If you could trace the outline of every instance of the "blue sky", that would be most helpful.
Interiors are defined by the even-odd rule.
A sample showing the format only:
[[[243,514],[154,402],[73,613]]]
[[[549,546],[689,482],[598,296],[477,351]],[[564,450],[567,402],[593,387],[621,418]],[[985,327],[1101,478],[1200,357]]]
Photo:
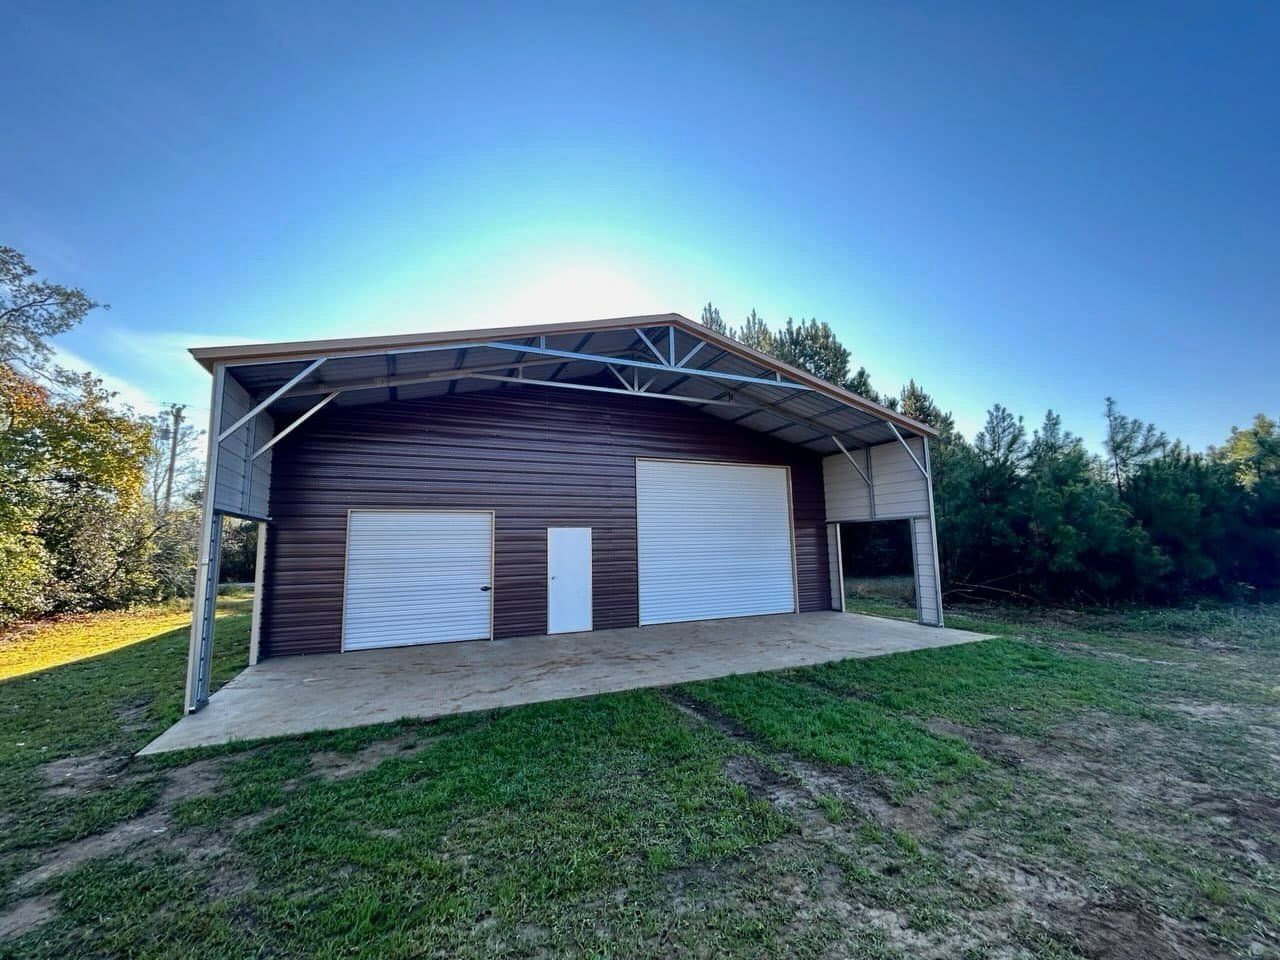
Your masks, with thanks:
[[[0,164],[0,241],[19,247],[48,275],[112,304],[59,344],[134,401],[186,401],[207,417],[207,377],[184,353],[186,345],[426,330],[674,310],[694,317],[709,298],[734,322],[754,307],[770,322],[811,315],[830,322],[883,391],[915,376],[972,433],[995,401],[1037,422],[1050,406],[1092,444],[1099,440],[1104,395],[1201,448],[1262,410],[1280,414],[1280,106],[1280,5],[1263,2],[1129,4],[644,5],[622,15],[604,5],[356,4],[34,4],[6,7],[0,75],[9,94]]]

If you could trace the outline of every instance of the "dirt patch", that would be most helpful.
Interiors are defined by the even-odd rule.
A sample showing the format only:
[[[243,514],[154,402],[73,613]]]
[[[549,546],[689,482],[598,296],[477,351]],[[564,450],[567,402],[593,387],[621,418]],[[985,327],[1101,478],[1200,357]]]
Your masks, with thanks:
[[[234,863],[225,863],[214,870],[206,889],[206,896],[211,901],[243,895],[257,888],[258,882],[257,874]]]
[[[1191,798],[1191,806],[1197,813],[1218,821],[1224,825],[1234,824],[1238,831],[1250,836],[1262,832],[1280,835],[1280,798],[1261,795],[1231,795],[1220,793],[1209,793]]]
[[[1196,702],[1179,700],[1166,703],[1164,707],[1174,712],[1197,719],[1208,720],[1235,720],[1241,716],[1240,708],[1230,705],[1213,702]]]
[[[320,751],[310,755],[311,771],[326,779],[341,779],[363,773],[378,766],[385,760],[409,751],[422,748],[437,738],[400,737],[376,741],[353,753],[342,753],[334,751]]]
[[[1088,956],[1112,958],[1116,960],[1147,960],[1157,957],[1173,960],[1205,960],[1226,955],[1216,951],[1207,951],[1202,940],[1188,936],[1187,932],[1161,917],[1139,901],[1128,898],[1089,905],[1077,914],[1071,926],[1077,940]]]
[[[1101,648],[1087,643],[1079,642],[1059,642],[1052,645],[1066,652],[1107,660],[1172,667],[1186,667],[1185,663]]]
[[[17,901],[0,910],[0,941],[25,935],[53,917],[56,904],[52,897],[36,897]]]
[[[817,797],[834,795],[852,812],[899,829],[926,836],[937,831],[938,822],[922,799],[911,798],[896,804],[889,800],[889,790],[883,782],[851,768],[828,768],[777,752],[771,756],[772,762],[783,772],[749,755],[731,758],[725,765],[726,775],[743,785],[753,794],[770,800],[780,807],[800,811],[805,819],[812,817],[826,824],[826,818],[818,812]],[[747,745],[755,743],[750,733],[708,706],[672,695],[672,699],[681,711],[701,722],[708,723],[734,741]]]
[[[867,908],[861,912],[860,919],[880,932],[893,947],[910,957],[925,960],[943,960],[947,958],[961,957],[976,946],[978,939],[973,932],[957,934],[944,934],[914,930],[909,918],[903,916],[899,911],[890,909]]]
[[[803,788],[796,778],[784,776],[770,766],[755,758],[746,756],[737,756],[724,761],[723,770],[727,776],[747,789],[752,796],[765,800],[788,814],[806,836],[831,834],[831,825],[821,813],[810,792]]]
[[[1038,742],[1014,735],[969,727],[945,718],[932,718],[926,724],[927,729],[933,733],[965,740],[982,756],[1004,767],[1017,768],[1025,764],[1040,765],[1049,762],[1053,753],[1047,750]]]
[[[159,800],[159,806],[167,810],[184,801],[215,792],[222,782],[222,774],[223,760],[205,760],[192,763],[182,767],[174,768],[166,772],[166,783]]]
[[[53,795],[70,795],[106,786],[117,780],[128,766],[130,758],[126,755],[95,754],[84,756],[72,756],[42,764],[39,769],[48,784],[48,792]]]
[[[147,729],[151,726],[150,706],[153,698],[147,697],[121,708],[117,714],[122,730],[126,733],[137,733]]]
[[[1061,780],[1063,805],[1078,807],[1092,795],[1106,795],[1108,806],[1113,812],[1133,814],[1141,823],[1149,818],[1152,804],[1185,805],[1192,797],[1209,789],[1206,773],[1196,767],[1197,755],[1185,750],[1180,732],[1145,721],[1088,713],[1054,727],[1039,739],[971,727],[937,717],[926,724],[931,731],[963,738],[985,757],[1006,768],[1023,768]]]
[[[14,883],[15,890],[28,890],[71,871],[95,857],[117,854],[143,844],[156,845],[156,840],[170,831],[170,821],[167,813],[157,812],[121,823],[106,832],[58,846],[41,865],[19,877]]]
[[[1082,883],[1043,864],[1032,864],[1014,847],[994,843],[980,855],[965,848],[967,844],[953,842],[948,844],[955,861],[976,876],[982,876],[997,883],[1009,893],[1014,902],[1030,906],[1042,915],[1051,916],[1059,911],[1084,909],[1092,898],[1091,891]]]
[[[31,890],[68,873],[97,857],[118,856],[141,862],[156,854],[181,855],[189,867],[208,877],[208,895],[212,900],[252,890],[257,884],[256,875],[239,862],[234,847],[235,835],[258,824],[273,811],[263,811],[235,820],[224,830],[181,829],[175,825],[167,809],[123,822],[104,833],[56,846],[40,865],[20,876],[12,884],[18,892]]]
[[[30,890],[70,872],[97,857],[123,855],[136,860],[157,852],[182,853],[191,864],[211,865],[227,859],[232,853],[231,838],[242,829],[250,829],[272,811],[264,811],[232,823],[228,833],[177,828],[170,812],[181,802],[214,792],[222,782],[223,759],[209,759],[164,771],[164,785],[154,809],[142,816],[123,821],[105,832],[51,847],[41,863],[12,882],[16,891]],[[129,756],[102,755],[70,757],[42,765],[41,772],[50,783],[49,793],[72,795],[90,791],[134,777]],[[240,881],[228,881],[225,886],[235,887]]]

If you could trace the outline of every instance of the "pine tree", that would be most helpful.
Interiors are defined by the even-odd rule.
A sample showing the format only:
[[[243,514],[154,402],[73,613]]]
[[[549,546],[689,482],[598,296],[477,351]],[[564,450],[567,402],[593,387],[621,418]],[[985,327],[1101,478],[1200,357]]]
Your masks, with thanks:
[[[764,353],[775,354],[775,338],[764,319],[758,315],[754,307],[740,330],[731,334],[740,342],[745,345]]]
[[[901,390],[897,409],[905,415],[935,428],[943,435],[949,434],[954,431],[954,419],[950,413],[945,413],[937,406],[932,397],[912,380]]]
[[[702,324],[711,330],[719,334],[732,336],[732,332],[724,322],[718,309],[714,307],[712,303],[708,302],[702,309],[701,320]]]
[[[1107,422],[1107,433],[1104,444],[1110,459],[1117,494],[1123,493],[1123,483],[1139,467],[1165,451],[1168,446],[1167,436],[1153,425],[1121,414],[1113,398],[1106,397],[1105,415]]]
[[[793,318],[788,318],[786,325],[775,337],[774,355],[785,362],[805,370],[834,385],[843,385],[848,381],[849,351],[839,340],[826,322],[819,322],[813,318],[796,323]]]
[[[1021,417],[1016,417],[1003,405],[997,404],[989,410],[985,427],[975,438],[975,449],[983,461],[990,465],[998,465],[1011,470],[1020,466],[1027,452],[1026,431]]]
[[[877,403],[884,403],[880,394],[872,385],[870,375],[864,366],[859,366],[858,370],[843,383],[846,389],[860,396]]]

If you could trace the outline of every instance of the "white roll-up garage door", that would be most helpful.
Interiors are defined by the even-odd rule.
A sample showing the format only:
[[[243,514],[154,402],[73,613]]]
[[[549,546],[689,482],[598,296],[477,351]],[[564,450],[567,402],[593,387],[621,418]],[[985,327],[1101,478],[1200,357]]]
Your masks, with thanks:
[[[646,624],[794,612],[796,605],[788,473],[787,468],[637,459],[637,503],[640,624]]]
[[[492,513],[482,512],[388,511],[354,510],[349,514],[343,628],[343,650],[352,650],[488,638],[491,634]]]

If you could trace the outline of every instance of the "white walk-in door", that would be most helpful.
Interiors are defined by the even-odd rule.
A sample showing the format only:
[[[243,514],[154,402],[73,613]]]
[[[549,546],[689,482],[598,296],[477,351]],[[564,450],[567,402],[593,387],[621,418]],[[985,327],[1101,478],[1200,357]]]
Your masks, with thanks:
[[[547,528],[548,600],[548,633],[587,631],[593,628],[592,609],[592,528]]]
[[[392,511],[352,510],[349,515],[343,629],[343,650],[352,650],[488,638],[491,634],[493,515],[485,512]]]
[[[648,624],[791,612],[796,608],[789,484],[787,468],[693,462],[637,460],[637,504],[640,624]]]

